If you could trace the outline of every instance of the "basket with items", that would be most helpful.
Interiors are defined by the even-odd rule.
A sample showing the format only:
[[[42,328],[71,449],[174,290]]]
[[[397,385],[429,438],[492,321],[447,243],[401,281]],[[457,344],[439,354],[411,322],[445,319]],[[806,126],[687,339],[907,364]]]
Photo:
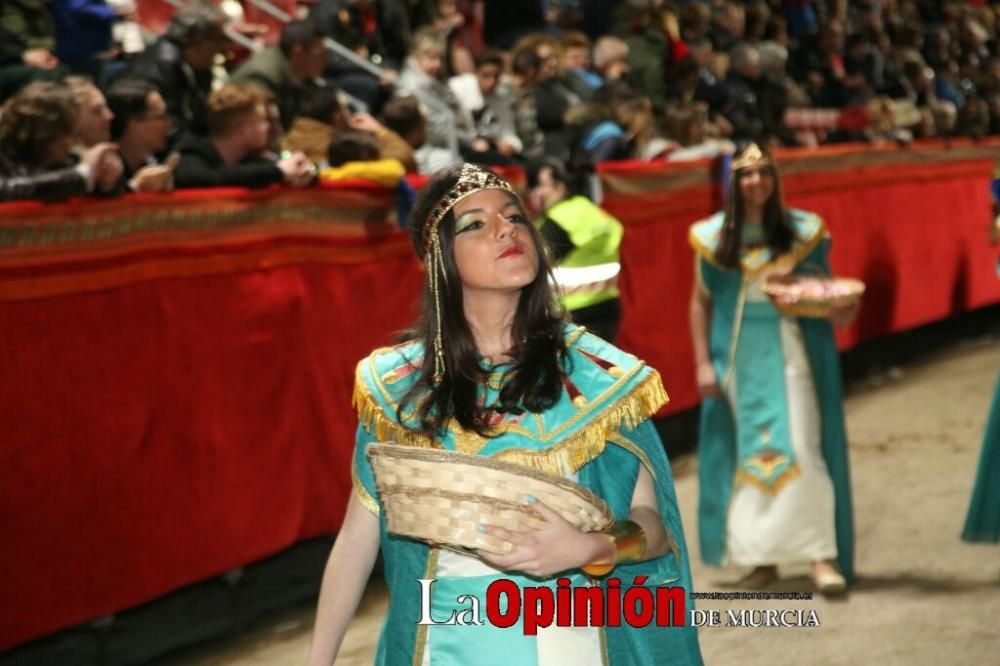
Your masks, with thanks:
[[[373,468],[377,488],[384,507],[389,532],[427,542],[432,545],[464,553],[480,549],[495,553],[507,553],[513,548],[512,544],[481,531],[480,525],[492,525],[515,531],[539,530],[546,522],[531,507],[527,498],[535,498],[557,512],[567,521],[582,531],[601,531],[613,523],[613,516],[606,504],[589,490],[578,483],[508,462],[445,450],[403,446],[390,443],[375,443],[368,447],[367,454]]]
[[[764,282],[763,290],[782,314],[792,316],[814,318],[829,318],[835,311],[847,309],[858,304],[865,290],[865,285],[862,281],[852,278],[798,275],[773,275]]]

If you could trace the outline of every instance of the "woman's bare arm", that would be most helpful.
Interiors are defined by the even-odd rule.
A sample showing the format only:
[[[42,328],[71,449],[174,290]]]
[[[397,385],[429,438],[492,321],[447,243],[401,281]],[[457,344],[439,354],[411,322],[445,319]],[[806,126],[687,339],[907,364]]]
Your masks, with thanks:
[[[380,539],[378,518],[362,505],[356,494],[352,493],[343,524],[336,540],[324,572],[308,662],[309,666],[331,666],[339,650],[341,643],[362,596],[378,552]]]

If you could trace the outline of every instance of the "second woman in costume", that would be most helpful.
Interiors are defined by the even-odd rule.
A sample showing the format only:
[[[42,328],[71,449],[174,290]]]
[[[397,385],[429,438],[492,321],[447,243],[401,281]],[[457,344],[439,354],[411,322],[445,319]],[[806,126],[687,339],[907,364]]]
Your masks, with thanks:
[[[689,238],[696,252],[697,279],[691,302],[691,328],[696,357],[698,387],[703,396],[699,450],[699,531],[703,560],[714,565],[735,564],[753,568],[739,585],[756,588],[777,578],[779,565],[810,563],[813,580],[821,592],[840,593],[853,576],[853,536],[851,500],[839,361],[829,320],[783,316],[761,289],[770,274],[829,274],[828,254],[830,243],[823,221],[813,213],[784,207],[777,170],[770,156],[753,143],[733,159],[728,209],[692,226]],[[834,316],[846,322],[854,313],[845,309]]]

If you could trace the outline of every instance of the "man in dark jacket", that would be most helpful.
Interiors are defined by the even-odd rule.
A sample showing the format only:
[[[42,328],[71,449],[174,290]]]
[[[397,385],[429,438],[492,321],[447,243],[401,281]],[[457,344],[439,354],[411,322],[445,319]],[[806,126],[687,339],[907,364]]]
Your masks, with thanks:
[[[204,118],[206,101],[212,87],[214,75],[212,69],[216,57],[224,47],[223,14],[210,7],[200,5],[177,10],[164,35],[144,51],[122,78],[143,80],[155,85],[167,104],[172,123],[171,143],[175,142],[186,132],[203,136],[207,131]]]
[[[268,143],[268,123],[265,95],[261,89],[251,84],[228,84],[211,94],[207,103],[206,122],[209,132],[209,137],[188,136],[176,147],[182,156],[175,172],[175,182],[177,188],[235,186],[251,188],[259,188],[283,182],[296,186],[309,185],[315,177],[315,167],[301,152],[282,160],[269,159],[264,153]]]
[[[236,70],[231,79],[235,82],[248,82],[257,84],[270,90],[274,95],[281,113],[281,124],[287,132],[301,107],[303,95],[307,87],[323,84],[322,77],[325,67],[325,48],[322,34],[312,21],[294,21],[285,25],[282,31],[279,46],[265,49],[257,53]]]

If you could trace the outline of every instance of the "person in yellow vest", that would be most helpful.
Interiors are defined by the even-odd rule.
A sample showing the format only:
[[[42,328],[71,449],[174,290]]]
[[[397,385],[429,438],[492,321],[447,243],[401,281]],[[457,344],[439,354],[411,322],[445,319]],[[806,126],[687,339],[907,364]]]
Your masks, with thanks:
[[[613,342],[620,319],[620,307],[617,277],[620,269],[619,252],[623,231],[623,224],[582,195],[563,164],[558,160],[546,159],[528,167],[528,181],[532,206],[543,215],[536,223],[551,249],[553,261],[557,265],[554,274],[562,293],[561,301],[575,323],[582,325],[609,342]]]

